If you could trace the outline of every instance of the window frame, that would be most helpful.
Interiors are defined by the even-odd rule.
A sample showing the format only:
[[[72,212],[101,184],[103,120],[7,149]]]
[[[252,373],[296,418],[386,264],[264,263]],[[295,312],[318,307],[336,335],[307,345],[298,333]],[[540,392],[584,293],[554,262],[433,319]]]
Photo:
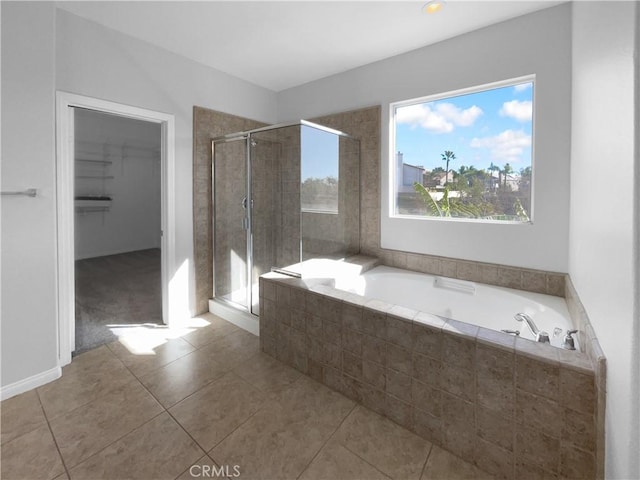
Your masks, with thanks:
[[[387,190],[388,198],[389,217],[406,220],[446,222],[460,222],[484,224],[511,225],[533,225],[535,221],[535,200],[534,195],[535,187],[535,140],[536,94],[536,74],[531,74],[522,76],[464,88],[398,101],[389,102],[389,147],[388,160],[389,182]],[[512,87],[526,83],[532,83],[531,148],[531,168],[529,221],[497,220],[457,217],[441,217],[426,215],[414,215],[397,213],[397,187],[398,183],[396,163],[396,112],[398,108],[427,103],[470,94],[485,92],[507,87]]]

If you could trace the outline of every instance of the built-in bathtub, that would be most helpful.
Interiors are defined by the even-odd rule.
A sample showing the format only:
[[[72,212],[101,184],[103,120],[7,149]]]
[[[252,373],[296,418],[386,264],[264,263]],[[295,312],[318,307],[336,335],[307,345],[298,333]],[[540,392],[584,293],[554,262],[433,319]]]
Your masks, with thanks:
[[[551,344],[561,348],[567,331],[575,329],[564,298],[555,296],[495,286],[415,272],[384,266],[378,266],[357,276],[340,276],[335,279],[335,288],[368,298],[377,299],[393,305],[399,305],[420,311],[498,331],[507,330],[518,333],[520,337],[535,341],[535,337],[528,327],[514,318],[516,313],[524,313],[531,318],[539,329],[548,332]],[[578,350],[579,345],[574,341]]]
[[[303,279],[272,273],[260,278],[260,340],[263,351],[476,465],[494,475],[506,478],[539,478],[545,477],[596,478],[597,423],[598,405],[594,368],[588,355],[580,351],[570,351],[500,332],[502,328],[520,330],[524,336],[526,327],[513,319],[514,313],[525,312],[551,334],[556,326],[564,331],[570,328],[564,299],[474,284],[475,294],[468,293],[470,285],[456,282],[434,287],[435,277],[380,267],[363,274],[353,274],[371,267],[371,262],[361,257],[347,265],[321,263],[303,271]],[[461,308],[460,295],[479,301]],[[490,319],[490,324],[475,325],[476,319]],[[382,278],[392,273],[391,287]],[[399,296],[388,296],[392,289],[399,290]],[[458,294],[440,305],[437,301]],[[551,312],[549,325],[542,318]],[[485,297],[485,287],[495,290]],[[481,313],[479,304],[489,307]],[[497,307],[507,302],[508,308]]]

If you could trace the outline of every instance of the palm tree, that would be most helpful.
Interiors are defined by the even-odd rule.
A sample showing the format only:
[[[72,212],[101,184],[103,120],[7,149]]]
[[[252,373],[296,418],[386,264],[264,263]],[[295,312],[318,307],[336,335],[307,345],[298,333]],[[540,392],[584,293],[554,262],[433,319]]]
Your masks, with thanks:
[[[490,173],[491,180],[491,184],[490,184],[492,189],[495,190],[495,186],[493,179],[494,179],[493,174],[494,170],[499,172],[499,176],[498,183],[499,185],[500,179],[500,168],[492,163],[491,161],[490,167],[489,165],[488,170]]]
[[[507,182],[507,178],[509,175],[509,174],[513,173],[513,169],[510,165],[509,163],[506,163],[503,169],[504,179],[504,186],[506,190]]]
[[[448,183],[449,163],[452,160],[456,159],[454,152],[450,151],[445,151],[442,155],[441,153],[442,160],[446,162],[446,170],[445,183],[445,187]]]

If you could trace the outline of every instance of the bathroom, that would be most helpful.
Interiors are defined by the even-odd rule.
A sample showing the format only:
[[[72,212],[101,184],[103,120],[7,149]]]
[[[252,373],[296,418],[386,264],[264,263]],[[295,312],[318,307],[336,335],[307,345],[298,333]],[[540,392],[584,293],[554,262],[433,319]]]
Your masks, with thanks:
[[[54,99],[56,90],[74,92],[175,114],[176,192],[175,256],[170,261],[170,300],[177,315],[187,317],[209,310],[213,281],[210,138],[303,119],[347,133],[360,141],[361,187],[360,254],[380,259],[383,264],[411,270],[413,266],[433,264],[457,271],[479,269],[478,264],[518,269],[518,279],[554,279],[567,273],[575,289],[575,315],[584,307],[607,357],[607,377],[604,462],[598,462],[598,477],[633,478],[638,472],[635,452],[638,448],[637,419],[637,310],[630,299],[637,298],[637,152],[637,118],[631,98],[637,89],[637,62],[628,52],[636,47],[638,5],[631,3],[612,9],[578,3],[562,5],[497,24],[426,47],[321,80],[276,92],[203,70],[202,66],[151,49],[148,45],[50,5],[34,5],[27,12],[3,7],[3,15],[38,26],[38,50],[21,47],[26,35],[3,26],[3,38],[16,39],[14,58],[30,58],[38,73],[30,77],[30,95],[15,93],[23,109],[3,103],[3,133],[3,159],[12,156],[38,166],[32,179],[44,186],[38,211],[25,218],[23,245],[34,247],[32,258],[20,267],[37,279],[28,290],[40,300],[31,312],[18,305],[14,309],[21,321],[3,328],[3,351],[19,359],[23,352],[38,353],[11,368],[3,362],[3,386],[58,368],[56,304],[56,264]],[[431,223],[428,227],[394,218],[389,211],[389,105],[393,102],[534,74],[537,80],[535,226],[515,233],[496,227]],[[611,212],[610,201],[594,200],[593,191],[602,179],[602,158],[611,146],[616,156],[606,168],[616,172],[618,202],[626,207]],[[3,298],[23,298],[25,292],[14,282],[15,291],[3,291]],[[19,147],[41,135],[29,155]],[[134,64],[120,55],[122,43],[126,44]],[[434,62],[445,62],[446,69],[430,69]],[[591,35],[595,27],[603,30],[602,39]]]

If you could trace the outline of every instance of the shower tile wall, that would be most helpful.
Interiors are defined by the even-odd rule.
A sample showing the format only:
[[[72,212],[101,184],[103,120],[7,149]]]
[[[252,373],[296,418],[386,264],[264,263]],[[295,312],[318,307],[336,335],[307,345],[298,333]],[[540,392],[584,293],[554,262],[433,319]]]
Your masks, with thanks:
[[[215,157],[215,177],[223,180],[215,182],[214,213],[216,217],[216,227],[214,231],[214,262],[216,266],[214,278],[215,295],[241,303],[246,296],[245,286],[246,282],[246,236],[242,227],[245,214],[242,204],[243,193],[246,185],[246,144],[242,141],[216,144]],[[241,292],[234,295],[230,296],[233,292]]]
[[[270,271],[272,266],[285,267],[299,262],[300,248],[300,126],[292,126],[256,133],[252,137],[255,141],[252,151],[252,168],[254,195],[253,213],[254,217],[254,261],[259,260],[254,266],[254,271],[260,270],[260,274]]]
[[[269,271],[275,263],[277,245],[276,236],[278,229],[273,227],[278,223],[279,198],[276,187],[279,183],[278,165],[282,148],[279,142],[267,139],[264,135],[258,135],[256,144],[252,149],[252,170],[253,215],[252,219],[253,239],[253,282],[257,283],[260,275]]]
[[[208,301],[212,294],[213,288],[213,252],[212,248],[213,240],[212,220],[213,216],[211,164],[211,138],[231,133],[259,128],[266,124],[249,119],[200,107],[194,105],[193,114],[193,152],[193,196],[194,250],[196,302],[196,313],[202,313],[208,311]]]
[[[359,140],[359,146],[360,164],[359,168],[360,184],[360,252],[374,256],[378,256],[380,250],[380,232],[379,228],[380,210],[380,194],[379,190],[380,176],[380,138],[381,106],[376,106],[367,108],[319,117],[309,120],[315,123],[342,131]],[[355,150],[346,148],[345,151],[355,155]],[[346,165],[354,165],[354,161],[346,161]],[[355,172],[347,172],[348,177]],[[344,144],[340,143],[341,150]],[[351,234],[350,239],[354,239]]]

